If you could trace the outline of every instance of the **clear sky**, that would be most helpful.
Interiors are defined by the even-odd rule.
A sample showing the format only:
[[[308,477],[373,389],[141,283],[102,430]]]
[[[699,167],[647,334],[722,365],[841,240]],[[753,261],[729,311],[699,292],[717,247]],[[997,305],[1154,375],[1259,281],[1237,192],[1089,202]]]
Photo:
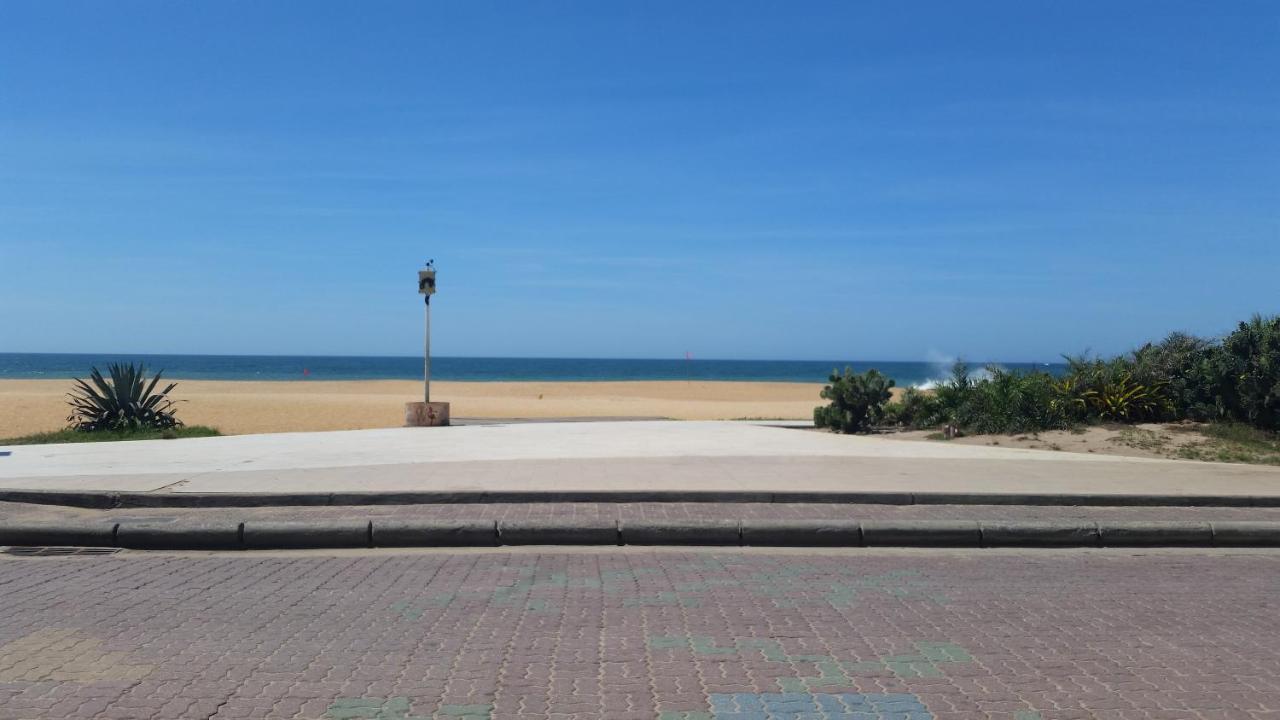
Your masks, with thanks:
[[[743,358],[1055,360],[1060,352],[1119,352],[1177,329],[1216,335],[1253,312],[1280,312],[1280,3],[1254,2],[674,2],[170,2],[0,2],[0,351],[410,355],[419,350],[421,313],[414,272],[429,257],[440,266],[432,349],[443,355]]]

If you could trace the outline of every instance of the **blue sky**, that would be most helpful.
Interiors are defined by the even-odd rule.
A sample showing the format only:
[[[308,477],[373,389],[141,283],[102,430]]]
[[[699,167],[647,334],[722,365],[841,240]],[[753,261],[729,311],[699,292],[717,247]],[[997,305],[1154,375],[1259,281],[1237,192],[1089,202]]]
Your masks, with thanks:
[[[410,355],[420,348],[420,311],[413,273],[428,256],[440,266],[432,349],[445,355],[754,358],[1055,360],[1060,352],[1118,352],[1176,329],[1216,335],[1253,312],[1280,312],[1280,5],[1270,2],[807,2],[57,2],[0,2],[0,351]]]

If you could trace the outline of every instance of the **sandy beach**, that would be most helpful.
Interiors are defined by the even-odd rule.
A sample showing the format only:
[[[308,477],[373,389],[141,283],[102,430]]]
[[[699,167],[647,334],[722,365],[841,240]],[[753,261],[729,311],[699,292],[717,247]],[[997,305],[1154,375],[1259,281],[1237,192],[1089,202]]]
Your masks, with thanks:
[[[682,381],[633,381],[629,382],[437,382],[432,385],[433,400],[451,401],[454,418],[657,417],[695,420],[757,418],[810,419],[822,384],[795,383]],[[420,399],[420,381],[208,381],[179,379],[172,396],[181,401],[179,416],[187,424],[212,426],[227,434],[399,427],[403,422],[403,402]],[[58,429],[65,425],[65,396],[72,384],[65,380],[0,380],[0,438]]]

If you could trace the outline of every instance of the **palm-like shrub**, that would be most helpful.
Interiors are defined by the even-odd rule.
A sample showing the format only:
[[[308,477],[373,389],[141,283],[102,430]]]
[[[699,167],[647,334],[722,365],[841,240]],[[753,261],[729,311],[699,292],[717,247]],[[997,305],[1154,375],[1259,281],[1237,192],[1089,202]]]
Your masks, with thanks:
[[[1168,414],[1164,419],[1210,420],[1220,416],[1217,406],[1218,382],[1213,370],[1219,347],[1211,340],[1180,332],[1173,332],[1159,343],[1146,345],[1132,352],[1132,380],[1146,386],[1163,388],[1161,393],[1168,402]]]
[[[821,392],[820,397],[831,401],[830,405],[815,407],[814,412],[815,426],[845,433],[854,433],[864,431],[880,421],[884,413],[885,404],[891,397],[891,389],[896,382],[874,369],[859,374],[846,367],[843,376],[834,372],[829,377],[829,383]]]
[[[860,428],[881,418],[893,424],[911,427],[953,425],[973,433],[1012,433],[1072,427],[1083,422],[1105,421],[1130,423],[1181,419],[1238,421],[1261,429],[1280,430],[1280,316],[1254,316],[1219,342],[1177,332],[1158,343],[1149,343],[1132,352],[1111,358],[1067,356],[1068,369],[1060,378],[1041,372],[1009,372],[992,365],[981,375],[971,375],[964,362],[955,363],[950,380],[937,386],[931,395],[913,390],[866,421],[856,408],[861,401],[846,399],[815,410],[815,421],[821,426]],[[850,383],[837,384],[835,375],[822,397],[857,397],[862,390]]]
[[[942,424],[949,418],[937,396],[931,392],[926,392],[914,387],[908,387],[897,401],[889,403],[884,410],[884,419],[887,423],[909,428],[925,428]]]
[[[1066,428],[1074,424],[1076,412],[1069,402],[1065,402],[1061,384],[1047,373],[1010,371],[996,366],[988,366],[985,377],[975,380],[968,378],[965,368],[954,369],[952,381],[939,388],[939,395],[950,405],[949,422],[971,433],[1014,433]]]
[[[1249,321],[1240,323],[1237,329],[1225,338],[1215,360],[1220,389],[1218,403],[1223,415],[1266,429],[1280,429],[1280,316],[1266,317],[1257,314]]]
[[[1135,379],[1135,373],[1140,371],[1144,350],[1140,350],[1132,355],[1120,356],[1107,360],[1068,356],[1068,373],[1061,383],[1062,388],[1072,397],[1075,404],[1088,418],[1114,422],[1136,422],[1166,420],[1178,416],[1177,409],[1168,397],[1167,389],[1169,381],[1163,373],[1146,371],[1146,382]]]
[[[1120,422],[1134,422],[1157,419],[1171,411],[1171,406],[1164,394],[1165,385],[1161,383],[1150,385],[1135,382],[1129,373],[1123,373],[1116,377],[1100,379],[1096,387],[1081,392],[1078,401],[1101,420]]]
[[[84,431],[145,429],[166,429],[182,425],[175,415],[176,403],[167,396],[177,384],[172,382],[159,392],[155,391],[163,372],[158,372],[147,382],[145,365],[129,363],[109,365],[109,380],[95,367],[91,369],[90,382],[80,379],[75,379],[76,387],[69,395],[68,403],[72,409],[67,421],[73,429]]]

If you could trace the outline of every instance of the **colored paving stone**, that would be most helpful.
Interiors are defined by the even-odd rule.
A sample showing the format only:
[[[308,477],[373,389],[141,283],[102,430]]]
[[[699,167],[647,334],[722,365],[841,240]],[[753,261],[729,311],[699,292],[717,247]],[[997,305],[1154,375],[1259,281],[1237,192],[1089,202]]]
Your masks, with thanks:
[[[657,649],[688,648],[694,655],[736,655],[748,650],[757,650],[767,661],[792,664],[809,664],[819,673],[812,676],[780,677],[777,682],[787,692],[802,692],[817,686],[853,686],[855,675],[887,670],[899,677],[940,677],[944,674],[942,666],[947,663],[972,662],[972,657],[963,648],[948,642],[913,642],[916,652],[871,660],[842,661],[832,656],[818,655],[789,655],[777,641],[751,638],[735,639],[730,645],[722,647],[709,637],[688,636],[682,637],[659,636],[649,638],[649,647]]]
[[[0,558],[0,720],[91,719],[492,720],[506,718],[693,720],[1019,720],[1280,718],[1280,626],[1275,621],[1275,597],[1280,596],[1280,551],[877,551],[609,550],[364,551],[345,553],[127,553],[94,557]]]

